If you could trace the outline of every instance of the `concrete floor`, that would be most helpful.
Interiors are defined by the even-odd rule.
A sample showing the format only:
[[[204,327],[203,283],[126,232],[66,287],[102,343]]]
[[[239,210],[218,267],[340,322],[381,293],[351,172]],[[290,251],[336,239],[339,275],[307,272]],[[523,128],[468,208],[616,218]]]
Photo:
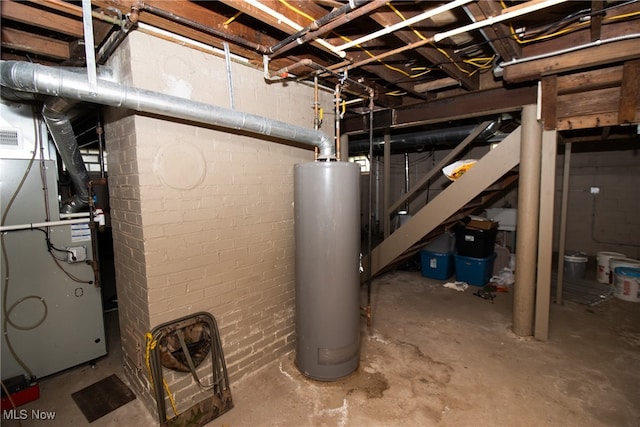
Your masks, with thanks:
[[[512,293],[499,293],[493,303],[473,295],[475,288],[460,292],[442,287],[442,282],[424,278],[419,272],[394,271],[377,278],[372,287],[373,326],[362,330],[361,362],[358,371],[341,380],[326,383],[305,379],[295,367],[292,354],[232,384],[234,409],[211,422],[208,426],[410,426],[639,426],[640,420],[640,304],[612,299],[594,307],[569,302],[552,306],[550,342],[543,342],[515,336],[511,330]],[[41,399],[20,408],[57,412],[54,421],[24,420],[21,425],[78,426],[89,425],[69,395],[115,372],[124,380],[116,338],[111,341],[111,354],[94,367],[84,366],[41,380]],[[137,399],[90,424],[95,427],[114,426],[153,426],[157,422]],[[117,337],[116,316],[109,314],[107,318],[111,338]],[[2,426],[18,425],[16,421],[3,420]]]

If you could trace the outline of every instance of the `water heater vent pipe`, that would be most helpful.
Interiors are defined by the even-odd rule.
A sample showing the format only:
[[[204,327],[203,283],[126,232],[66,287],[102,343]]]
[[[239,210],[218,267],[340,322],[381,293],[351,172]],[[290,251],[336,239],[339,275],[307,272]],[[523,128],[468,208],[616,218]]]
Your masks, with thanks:
[[[86,75],[70,72],[63,69],[19,61],[0,61],[0,85],[21,91],[61,97],[148,113],[257,134],[278,138],[318,147],[319,151],[318,160],[335,160],[335,147],[332,139],[322,132],[259,116],[213,105],[142,89],[130,87],[116,83],[98,79],[95,91],[89,86]]]

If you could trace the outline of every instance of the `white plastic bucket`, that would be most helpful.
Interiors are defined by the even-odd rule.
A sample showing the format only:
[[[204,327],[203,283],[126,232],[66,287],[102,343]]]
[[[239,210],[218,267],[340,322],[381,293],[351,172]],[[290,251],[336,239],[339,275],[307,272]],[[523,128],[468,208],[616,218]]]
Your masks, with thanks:
[[[620,267],[629,267],[640,268],[640,260],[628,258],[620,258],[614,257],[609,259],[609,275],[610,285],[615,285],[615,268]]]
[[[634,302],[640,302],[640,268],[628,267],[617,267],[614,271],[616,288],[615,289],[615,296],[622,300]]]
[[[609,262],[610,258],[626,258],[625,254],[614,252],[597,252],[597,282],[609,284],[613,281],[610,281],[609,276],[610,272],[609,267]]]
[[[569,252],[564,257],[564,277],[569,280],[584,279],[586,270],[586,266],[588,261],[586,254],[582,252]]]

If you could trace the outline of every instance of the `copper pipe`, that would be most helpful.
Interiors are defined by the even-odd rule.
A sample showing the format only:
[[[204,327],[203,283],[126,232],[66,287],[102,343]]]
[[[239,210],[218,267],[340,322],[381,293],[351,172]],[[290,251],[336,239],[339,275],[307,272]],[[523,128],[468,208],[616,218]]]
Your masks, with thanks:
[[[391,50],[355,63],[350,63],[346,61],[334,65],[328,68],[332,70],[340,69],[345,70],[349,70],[363,66],[372,62],[377,61],[395,54],[401,53],[405,51],[414,49],[422,46],[426,44],[434,42],[434,37],[428,37],[428,38]],[[343,66],[348,65],[345,67]]]
[[[340,161],[340,102],[340,83],[337,83],[335,90],[335,125],[336,133],[335,137],[336,153],[336,157],[337,161]]]
[[[335,19],[366,3],[369,0],[352,0],[338,8],[334,8],[331,12],[315,20],[309,25],[290,35],[281,41],[269,48],[271,53],[275,53],[284,46],[299,39],[310,31],[314,31],[329,23]]]
[[[319,106],[318,102],[319,96],[318,83],[318,79],[316,75],[314,78],[314,130],[318,130],[320,125],[319,116]],[[314,146],[314,161],[317,161],[318,155],[318,148]]]
[[[324,34],[340,26],[348,23],[354,19],[370,12],[390,2],[390,0],[373,0],[364,5],[333,20],[325,25],[320,26],[317,30],[307,32],[301,36],[289,42],[280,48],[277,44],[270,49],[274,52],[270,56],[271,59],[297,46],[299,46]]]
[[[140,10],[144,7],[144,5],[141,1],[131,5],[131,12],[129,15],[129,21],[134,25],[138,23]]]
[[[340,80],[344,84],[356,86],[366,93],[371,93],[372,89],[368,86],[347,77],[345,73],[339,73],[331,69],[310,60],[309,67],[317,70],[316,75],[326,73]],[[294,60],[301,61],[300,59],[294,56],[290,56],[287,58]],[[303,76],[298,80],[306,80],[307,76]]]
[[[305,66],[309,67],[313,64],[311,59],[303,59],[289,66],[280,69],[273,73],[270,77],[275,77],[286,78],[290,72],[300,67]]]

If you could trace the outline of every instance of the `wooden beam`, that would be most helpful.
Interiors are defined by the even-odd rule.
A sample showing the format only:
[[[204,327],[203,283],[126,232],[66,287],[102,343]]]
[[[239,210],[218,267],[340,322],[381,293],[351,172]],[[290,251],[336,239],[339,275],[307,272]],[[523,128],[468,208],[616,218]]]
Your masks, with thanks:
[[[364,70],[379,77],[383,80],[389,81],[408,80],[405,76],[399,73],[386,67],[383,63],[377,62],[373,62],[361,67]],[[414,89],[414,84],[409,81],[405,82],[399,82],[395,85],[413,95],[420,100],[425,99],[424,95]],[[370,57],[365,51],[353,51],[348,54],[349,60],[356,62]],[[373,84],[369,83],[375,90],[381,96],[390,91],[390,89],[374,83]],[[376,104],[386,107],[392,106],[394,104],[385,104],[376,102]],[[394,105],[398,105],[397,101]]]
[[[618,116],[618,111],[613,112],[592,114],[585,114],[580,116],[572,117],[558,118],[557,129],[560,131],[565,130],[585,129],[619,125]],[[640,110],[636,110],[636,121],[640,122]]]
[[[604,6],[604,1],[598,0],[591,0],[591,24],[590,28],[591,34],[591,41],[594,42],[601,39],[601,31],[603,14],[598,12],[602,10]]]
[[[522,50],[519,44],[515,41],[508,25],[501,23],[495,25],[486,27],[483,30],[491,41],[492,39],[492,45],[500,56],[503,61],[509,61],[515,58],[520,58],[522,55]],[[484,1],[473,2],[467,5],[467,7],[476,20],[479,21],[501,14],[502,8],[498,2],[494,0],[482,0]]]
[[[236,20],[226,26],[223,24],[230,18],[207,8],[207,2],[195,2],[183,0],[164,1],[160,0],[146,0],[143,4],[155,7],[164,11],[195,22],[219,31],[235,35],[257,44],[268,46],[279,41],[242,24]],[[152,13],[143,11],[139,17],[139,21],[200,42],[212,46],[222,48],[223,39],[154,15]],[[92,0],[92,4],[104,8],[112,7],[119,9],[123,14],[130,13],[132,5],[137,4],[138,0]],[[230,42],[230,49],[232,53],[245,57],[262,67],[262,56],[253,50],[240,46]],[[284,64],[273,60],[272,64],[275,70],[290,64],[290,60]]]
[[[493,89],[465,94],[412,105],[377,111],[374,112],[374,129],[397,128],[415,125],[437,123],[445,121],[484,116],[506,112],[519,111],[522,105],[537,103],[537,86],[524,86],[513,89],[506,89],[502,87]],[[347,117],[341,121],[341,130],[343,134],[356,134],[369,132],[368,115],[361,116]]]
[[[557,96],[557,118],[570,117],[602,113],[617,112],[620,98],[620,91],[618,87],[607,88],[594,90],[587,92],[566,94]]]
[[[7,52],[3,49],[0,56],[2,60],[13,61],[25,61],[25,55],[21,55]],[[59,65],[59,61],[49,61],[44,59],[38,58],[28,58],[36,63],[43,65],[51,66],[55,66]]]
[[[430,63],[438,66],[448,75],[461,83],[459,84],[468,90],[477,90],[479,86],[479,82],[478,73],[473,73],[473,69],[467,70],[466,66],[460,65],[456,66],[456,63],[462,64],[462,59],[456,54],[449,50],[439,49],[432,45],[426,45],[414,49],[415,52],[427,59]],[[398,23],[403,20],[393,12],[389,11],[379,11],[370,15],[370,18],[374,20],[384,27],[387,27]],[[394,31],[393,35],[407,44],[410,44],[422,40],[411,28]],[[405,11],[405,18],[409,19],[418,14],[418,12],[409,13]],[[423,37],[427,38],[433,35],[435,32],[424,32]]]
[[[36,35],[23,31],[7,28],[6,27],[1,29],[2,49],[14,49],[20,51],[36,54],[45,57],[65,60],[69,59],[69,47],[67,43],[62,41],[57,40],[46,37]]]
[[[628,39],[595,46],[572,52],[552,56],[541,59],[521,62],[505,66],[503,76],[504,80],[510,83],[514,83],[541,79],[542,76],[561,73],[634,59],[640,57],[640,42],[636,39]]]
[[[461,83],[459,81],[450,77],[445,78],[423,83],[414,85],[414,90],[421,93],[433,91],[439,89],[445,88],[453,86],[457,86]]]
[[[557,110],[556,111],[558,88],[558,77],[555,75],[542,78],[542,119],[544,130],[552,130],[556,128],[556,124]]]
[[[398,127],[402,126],[433,123],[441,122],[447,120],[453,120],[519,110],[522,105],[536,103],[537,91],[535,86],[526,86],[513,89],[507,89],[501,88],[484,91],[473,92],[468,94],[446,98],[409,107],[396,109],[394,113],[394,125]]]
[[[567,94],[620,86],[622,79],[622,65],[581,72],[568,74],[557,76],[557,87],[558,95],[562,95]]]
[[[51,9],[56,11],[65,13],[74,16],[82,18],[82,7],[68,3],[62,0],[30,0],[29,3],[37,4]]]
[[[637,112],[639,104],[640,92],[640,60],[634,60],[625,62],[622,73],[622,81],[620,91],[620,99],[618,111],[618,121],[622,124],[638,123],[637,116]]]
[[[289,35],[296,33],[297,30],[285,24],[275,17],[257,8],[246,2],[234,0],[219,0],[226,5],[244,13],[260,21]],[[263,1],[264,4],[274,11],[286,17],[301,27],[307,27],[312,21],[301,15],[292,11],[280,2],[271,1],[267,2]],[[310,41],[309,43],[324,51],[328,51],[328,49],[320,44],[316,41]],[[309,2],[305,2],[310,4],[305,7],[316,6],[326,14],[325,10],[319,6],[313,5]],[[313,17],[320,17],[321,13]]]
[[[11,20],[76,37],[83,37],[83,25],[81,21],[62,16],[58,14],[48,12],[45,10],[29,6],[28,3],[18,2],[11,0],[4,0],[1,5],[2,9],[2,18]]]
[[[523,45],[521,57],[535,56],[587,44],[591,42],[591,31],[590,26],[585,25],[580,29],[570,32],[559,37],[552,38],[547,40]],[[608,17],[603,20],[600,39],[605,40],[628,36],[638,33],[638,18],[634,19],[632,15],[628,19],[612,20]],[[637,13],[640,9],[638,3],[634,3],[618,7],[614,10],[616,15],[631,15]]]

